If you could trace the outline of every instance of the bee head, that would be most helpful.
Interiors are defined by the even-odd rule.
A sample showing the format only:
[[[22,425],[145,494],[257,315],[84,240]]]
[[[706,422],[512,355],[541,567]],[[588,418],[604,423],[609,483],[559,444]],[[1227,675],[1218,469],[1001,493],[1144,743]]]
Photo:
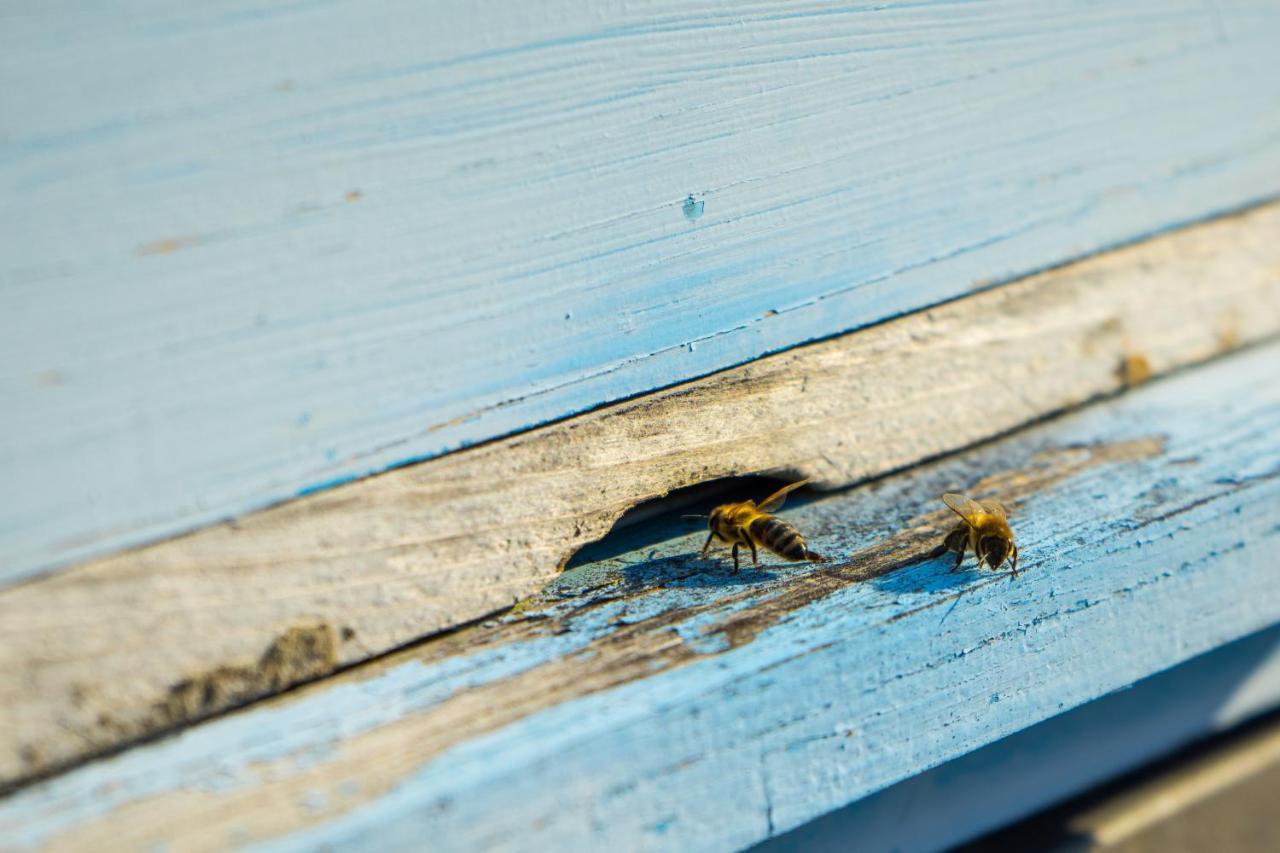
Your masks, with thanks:
[[[1009,555],[1011,543],[1005,537],[997,535],[987,535],[979,539],[977,549],[978,556],[985,560],[986,564],[993,569],[999,568]]]
[[[708,517],[708,525],[710,530],[715,531],[721,523],[724,515],[723,511],[723,507],[717,507],[713,509]]]

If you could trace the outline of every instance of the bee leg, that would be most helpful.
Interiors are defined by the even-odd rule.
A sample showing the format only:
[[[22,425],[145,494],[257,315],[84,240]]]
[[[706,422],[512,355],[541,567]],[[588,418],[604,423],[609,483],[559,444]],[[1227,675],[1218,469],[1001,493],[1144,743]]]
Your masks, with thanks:
[[[739,543],[734,543],[732,547],[732,554],[734,565],[733,574],[738,574],[740,569],[739,562]]]
[[[748,540],[752,555],[753,565],[759,565],[758,560],[756,547],[754,541]]]
[[[707,539],[702,548],[700,553],[700,557],[706,557],[707,552],[715,537],[715,533],[713,532],[709,534]]]
[[[1017,545],[1012,545],[1011,550],[1010,561],[1012,573],[1011,580],[1018,576],[1017,564],[1018,560],[1018,554]]]
[[[945,539],[943,544],[944,550],[952,550],[956,551],[957,555],[955,563],[951,571],[953,573],[959,570],[964,560],[968,541],[967,531],[963,527],[959,527],[952,531]]]
[[[921,558],[922,561],[931,561],[939,558],[946,554],[951,550],[948,546],[945,540]]]

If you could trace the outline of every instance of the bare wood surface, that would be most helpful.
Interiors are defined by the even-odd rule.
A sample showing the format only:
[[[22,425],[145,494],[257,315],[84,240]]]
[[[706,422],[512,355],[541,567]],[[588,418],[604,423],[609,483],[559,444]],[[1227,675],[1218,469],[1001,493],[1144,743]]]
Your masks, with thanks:
[[[985,439],[1056,411],[1276,333],[1280,326],[1280,206],[1273,205],[1167,235],[841,338],[824,341],[512,438],[337,488],[157,545],[96,561],[0,592],[0,782],[10,783],[156,732],[165,731],[510,605],[543,587],[580,545],[603,536],[634,505],[682,487],[731,475],[764,471],[810,476],[821,489],[844,486]]]

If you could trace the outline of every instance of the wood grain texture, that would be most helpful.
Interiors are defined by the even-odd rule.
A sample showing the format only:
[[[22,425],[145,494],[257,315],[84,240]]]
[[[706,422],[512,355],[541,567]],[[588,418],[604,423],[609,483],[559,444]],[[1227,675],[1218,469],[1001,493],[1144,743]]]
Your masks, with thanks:
[[[0,453],[0,580],[11,581],[255,509],[313,489],[492,438],[887,318],[1280,193],[1280,13],[1272,0],[1113,0],[868,3],[720,0],[417,2],[413,0],[242,0],[199,10],[180,0],[129,0],[104,5],[0,3]]]
[[[829,340],[536,431],[315,495],[179,539],[98,561],[0,593],[0,703],[0,780],[11,781],[202,717],[510,605],[553,579],[578,546],[603,536],[628,508],[681,487],[747,472],[782,471],[811,477],[823,488],[842,486],[975,442],[1123,386],[1138,358],[1155,375],[1280,331],[1280,206],[1271,206],[1164,237],[841,338]]]
[[[785,516],[838,562],[825,566],[770,565],[731,576],[723,559],[699,560],[700,532],[676,529],[670,539],[634,528],[637,548],[575,569],[522,611],[424,644],[267,703],[26,789],[0,803],[0,829],[16,848],[72,849],[105,838],[134,849],[160,842],[175,852],[237,845],[266,850],[416,849],[428,838],[434,849],[730,849],[750,844],[1280,620],[1280,588],[1274,556],[1280,535],[1280,388],[1274,380],[1280,344],[1216,362],[958,456],[788,510]],[[952,518],[936,496],[951,487],[1009,502],[1023,554],[1023,574],[950,572],[947,560],[916,562],[944,533]]]

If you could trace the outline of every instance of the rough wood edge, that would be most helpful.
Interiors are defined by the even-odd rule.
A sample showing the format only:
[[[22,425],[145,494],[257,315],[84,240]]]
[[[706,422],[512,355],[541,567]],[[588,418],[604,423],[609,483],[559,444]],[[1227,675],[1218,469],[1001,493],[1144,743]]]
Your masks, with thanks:
[[[582,544],[602,537],[627,509],[675,489],[727,476],[769,471],[812,477],[818,488],[838,488],[982,440],[1049,414],[1280,332],[1280,203],[1166,235],[851,335],[812,345],[489,445],[337,488],[157,545],[102,559],[0,594],[0,717],[0,783],[10,784],[158,732],[167,731],[513,604],[543,586]]]

